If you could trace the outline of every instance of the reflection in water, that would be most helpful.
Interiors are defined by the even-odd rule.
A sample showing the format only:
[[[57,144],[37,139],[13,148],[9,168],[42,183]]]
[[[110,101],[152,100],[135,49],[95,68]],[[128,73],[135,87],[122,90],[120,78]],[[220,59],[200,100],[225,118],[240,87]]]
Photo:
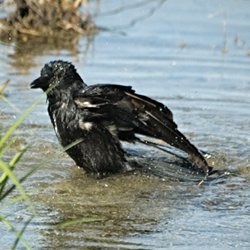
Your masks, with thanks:
[[[60,38],[52,37],[46,38],[44,37],[28,39],[30,41],[16,40],[13,46],[11,41],[5,42],[5,46],[9,45],[14,47],[13,53],[9,54],[10,61],[10,65],[15,68],[23,74],[28,74],[30,68],[35,66],[35,58],[39,56],[50,55],[53,59],[53,56],[65,56],[76,57],[79,53],[78,49],[80,36],[77,33],[75,36],[71,36],[69,40],[63,40]],[[85,50],[82,51],[82,56],[87,55],[90,45],[93,41],[93,37],[88,35],[85,39]]]
[[[51,217],[49,225],[45,222],[46,227],[42,228],[42,234],[46,236],[46,242],[43,242],[43,246],[59,248],[68,247],[112,246],[127,249],[148,249],[179,244],[185,245],[188,234],[190,244],[198,245],[198,240],[194,235],[207,239],[206,233],[201,230],[202,221],[207,221],[207,225],[213,230],[213,222],[208,219],[224,211],[233,217],[234,211],[245,208],[249,205],[240,198],[247,185],[239,185],[237,178],[230,178],[231,185],[224,181],[215,185],[199,187],[190,183],[181,183],[168,181],[155,177],[137,173],[129,175],[109,177],[105,179],[97,180],[87,177],[81,169],[72,168],[70,176],[46,187],[43,191],[34,198],[38,201],[51,207],[49,214],[45,214],[38,225],[43,225],[47,217]],[[229,245],[234,241],[232,237],[234,232],[233,228],[228,227],[227,216],[220,223],[214,233],[220,234],[220,229],[227,228],[228,234],[225,239]],[[61,228],[56,224],[78,219],[83,222],[74,224]],[[96,221],[84,224],[84,218],[96,219]],[[160,243],[155,239],[160,236]],[[149,241],[142,241],[145,236]],[[164,235],[164,243],[161,235]]]
[[[79,39],[84,40],[77,32],[76,34],[72,34],[68,37],[65,36],[63,37],[59,34],[53,37],[38,37],[22,36],[19,38],[17,38],[13,41],[12,37],[2,37],[1,43],[5,46],[10,46],[14,48],[13,52],[9,55],[10,61],[10,65],[17,69],[23,74],[29,74],[29,69],[35,66],[36,64],[34,60],[37,56],[48,55],[53,56],[63,56],[78,57],[79,53]],[[100,2],[96,0],[95,5],[92,6],[96,16],[96,17],[107,16],[111,16],[125,12],[139,8],[143,11],[138,11],[138,13],[135,17],[128,19],[129,23],[118,27],[114,27],[111,29],[108,27],[103,27],[100,24],[100,30],[112,30],[112,32],[118,31],[124,29],[131,27],[153,15],[163,4],[167,0],[158,0],[154,3],[151,1],[145,1],[137,2],[133,4],[127,4],[113,10],[107,11],[103,13],[96,10],[100,8]],[[85,37],[85,48],[81,53],[81,58],[85,58],[91,45],[93,46],[94,35],[90,35]],[[144,9],[147,9],[146,14]]]
[[[85,39],[86,51],[83,48],[83,56],[85,56],[94,36],[97,31],[95,26],[92,22],[87,12],[81,13],[79,12],[84,10],[82,5],[84,5],[84,9],[88,9],[88,1],[78,1],[73,4],[67,1],[60,3],[51,4],[50,9],[46,9],[48,6],[42,2],[41,3],[21,1],[16,1],[17,6],[20,4],[27,8],[31,8],[27,13],[33,17],[26,17],[24,14],[24,22],[18,11],[11,13],[11,9],[5,13],[3,9],[5,5],[1,6],[3,15],[0,8],[0,16],[2,23],[0,25],[0,34],[1,44],[14,48],[12,53],[8,55],[10,59],[10,65],[18,70],[22,74],[29,74],[28,70],[35,65],[34,58],[38,56],[46,55],[57,56],[64,56],[76,57],[79,53],[79,40],[84,31],[87,35],[81,40]],[[71,28],[74,26],[76,32],[73,32],[72,29],[63,26],[60,21],[60,7],[63,18],[62,23],[66,25],[70,26],[70,21],[75,22]],[[97,9],[99,5],[99,0],[92,2],[92,8]],[[5,21],[10,23],[11,28],[9,33],[5,29]],[[51,22],[51,27],[55,27],[55,30],[49,28],[45,24],[47,22]],[[53,14],[59,16],[58,18],[52,19],[54,18]],[[27,30],[27,34],[24,32],[17,30]],[[79,27],[82,25],[86,26],[86,32],[84,27]],[[12,9],[14,3],[10,3]],[[40,32],[35,30],[41,28]],[[36,9],[40,6],[40,10]],[[47,34],[46,32],[46,28],[48,28]],[[43,14],[39,13],[41,10]],[[82,31],[76,31],[77,29]]]
[[[175,200],[177,195],[180,191],[176,183],[167,182],[160,179],[145,175],[137,174],[110,177],[105,179],[97,180],[90,178],[83,174],[82,170],[73,167],[71,173],[71,177],[56,184],[50,186],[35,198],[52,206],[55,211],[59,211],[60,217],[56,219],[59,222],[85,218],[95,218],[100,221],[89,223],[77,224],[62,228],[55,227],[46,233],[49,245],[56,247],[68,247],[87,246],[105,244],[124,247],[131,245],[130,241],[122,240],[121,237],[134,235],[138,235],[157,231],[157,225],[163,217],[166,218],[170,216],[172,208],[171,202]]]

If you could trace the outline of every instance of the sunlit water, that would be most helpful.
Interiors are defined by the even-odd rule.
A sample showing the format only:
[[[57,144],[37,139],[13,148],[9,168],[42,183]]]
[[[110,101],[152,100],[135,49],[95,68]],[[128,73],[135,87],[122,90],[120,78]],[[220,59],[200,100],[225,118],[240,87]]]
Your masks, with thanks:
[[[190,1],[132,1],[101,1],[100,6],[94,1],[90,7],[96,22],[103,29],[94,37],[76,39],[71,46],[65,45],[26,43],[0,43],[1,60],[0,82],[10,78],[10,84],[6,90],[7,100],[14,108],[1,99],[0,104],[1,134],[42,92],[29,89],[29,83],[39,75],[41,67],[50,60],[61,59],[72,61],[87,83],[117,83],[131,85],[139,92],[159,100],[171,108],[179,128],[201,149],[211,154],[210,164],[219,169],[232,173],[229,177],[211,181],[198,187],[196,182],[181,182],[143,173],[115,176],[100,180],[88,177],[63,153],[56,139],[46,111],[45,97],[15,133],[18,138],[17,145],[26,143],[31,146],[16,170],[20,176],[34,166],[41,165],[40,169],[24,183],[39,213],[27,228],[24,236],[35,249],[57,248],[62,249],[108,249],[112,248],[129,249],[250,249],[250,201],[249,176],[250,128],[250,6],[248,1]],[[30,213],[25,206],[18,204],[5,211],[13,224],[21,226]],[[14,236],[1,225],[0,244],[3,249],[11,246]],[[59,227],[55,224],[77,219],[77,224]],[[84,223],[86,218],[93,218],[95,222]]]

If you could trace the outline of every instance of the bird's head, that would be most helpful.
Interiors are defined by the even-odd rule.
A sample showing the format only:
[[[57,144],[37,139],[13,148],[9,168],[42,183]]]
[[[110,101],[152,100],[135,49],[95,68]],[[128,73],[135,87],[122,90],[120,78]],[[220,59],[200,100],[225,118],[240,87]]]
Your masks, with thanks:
[[[40,77],[35,80],[30,84],[31,88],[40,88],[45,92],[46,92],[48,96],[58,90],[67,90],[76,87],[81,88],[85,85],[83,81],[77,72],[73,64],[70,63],[65,61],[59,60],[57,61],[52,61],[48,63],[42,68]]]

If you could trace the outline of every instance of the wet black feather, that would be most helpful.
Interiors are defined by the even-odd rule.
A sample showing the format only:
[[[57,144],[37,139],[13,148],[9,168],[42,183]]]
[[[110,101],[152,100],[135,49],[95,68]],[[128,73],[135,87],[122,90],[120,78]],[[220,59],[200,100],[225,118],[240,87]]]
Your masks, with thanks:
[[[133,168],[133,164],[128,161],[126,153],[121,146],[120,141],[139,142],[137,138],[137,134],[160,139],[173,146],[180,149],[188,154],[194,166],[207,175],[210,169],[205,159],[195,146],[178,130],[171,111],[166,106],[159,102],[148,97],[135,93],[132,87],[112,84],[99,84],[87,86],[83,81],[76,71],[75,67],[70,63],[62,61],[52,61],[44,66],[41,72],[41,77],[34,81],[31,85],[32,88],[41,88],[47,93],[48,101],[48,111],[57,136],[62,145],[65,147],[77,140],[81,139],[80,143],[67,150],[67,152],[77,164],[88,172],[100,174],[121,172]]]

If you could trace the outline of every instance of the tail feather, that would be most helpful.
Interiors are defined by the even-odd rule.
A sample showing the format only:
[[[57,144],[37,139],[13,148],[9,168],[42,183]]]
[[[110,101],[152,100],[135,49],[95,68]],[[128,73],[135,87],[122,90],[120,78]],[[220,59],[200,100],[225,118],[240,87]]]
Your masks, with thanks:
[[[152,104],[149,101],[150,99],[145,102],[141,96],[137,97],[137,95],[135,100],[134,98],[133,102],[138,109],[139,114],[145,114],[148,118],[142,122],[146,125],[141,127],[137,128],[137,132],[142,134],[161,139],[172,146],[177,148],[187,153],[190,157],[190,159],[195,166],[200,169],[205,173],[208,174],[210,169],[204,157],[192,143],[178,130],[177,126],[172,117],[171,111],[167,109],[164,105],[161,104],[156,102]],[[135,96],[136,94],[129,96],[131,97]]]
[[[153,123],[148,126],[154,128],[152,132],[153,135],[154,133],[154,137],[157,137],[163,140],[172,146],[176,147],[190,155],[191,160],[195,166],[201,169],[206,173],[210,172],[209,171],[209,168],[207,163],[205,159],[195,146],[176,128],[174,129],[170,127],[164,125],[164,124],[151,114],[149,115],[153,119],[149,119],[149,123]]]

